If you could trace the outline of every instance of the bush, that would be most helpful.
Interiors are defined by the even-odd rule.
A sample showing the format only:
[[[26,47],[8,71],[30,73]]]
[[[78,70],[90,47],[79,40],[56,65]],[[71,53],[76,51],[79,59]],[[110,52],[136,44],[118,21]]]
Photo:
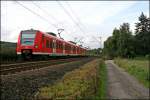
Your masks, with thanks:
[[[4,47],[2,48],[1,49],[0,53],[1,57],[1,61],[2,63],[5,62],[9,62],[16,61],[17,58],[16,49],[15,47],[6,47],[8,48]]]

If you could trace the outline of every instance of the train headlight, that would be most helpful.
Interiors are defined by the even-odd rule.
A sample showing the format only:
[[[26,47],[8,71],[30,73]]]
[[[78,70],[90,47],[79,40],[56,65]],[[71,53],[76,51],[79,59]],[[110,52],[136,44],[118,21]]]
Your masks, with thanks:
[[[35,48],[38,48],[37,44],[36,46],[35,44]]]

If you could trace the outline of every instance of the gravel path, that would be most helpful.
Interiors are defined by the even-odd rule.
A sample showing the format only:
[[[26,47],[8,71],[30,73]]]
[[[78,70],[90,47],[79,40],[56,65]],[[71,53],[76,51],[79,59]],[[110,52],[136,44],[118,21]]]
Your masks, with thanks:
[[[86,58],[79,61],[63,64],[51,66],[39,69],[27,71],[22,72],[11,75],[1,76],[1,100],[23,100],[21,99],[29,100],[33,98],[34,97],[34,93],[36,93],[40,87],[50,85],[48,84],[53,84],[63,77],[64,74],[75,69],[80,67],[82,65],[92,60],[94,58]]]
[[[115,64],[114,64],[112,60],[109,60],[105,62],[107,66],[108,74],[108,86],[107,95],[109,99],[148,99],[149,97],[149,89],[146,88],[137,81],[134,77],[130,75],[122,69],[120,68]]]

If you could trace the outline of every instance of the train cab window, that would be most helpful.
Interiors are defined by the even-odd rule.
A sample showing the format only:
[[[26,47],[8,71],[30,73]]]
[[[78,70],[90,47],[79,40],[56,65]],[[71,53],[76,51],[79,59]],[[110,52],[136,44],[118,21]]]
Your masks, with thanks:
[[[37,32],[33,31],[23,31],[21,34],[21,44],[24,45],[33,45],[34,44],[35,34]]]

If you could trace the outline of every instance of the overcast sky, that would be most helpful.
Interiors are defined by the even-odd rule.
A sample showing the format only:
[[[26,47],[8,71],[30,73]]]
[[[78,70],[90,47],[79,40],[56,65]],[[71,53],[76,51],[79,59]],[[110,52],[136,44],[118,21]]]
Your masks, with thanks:
[[[43,31],[44,32],[52,32],[57,33],[57,29],[62,27],[65,31],[61,33],[61,35],[64,39],[68,41],[71,40],[76,40],[77,41],[82,40],[84,46],[88,46],[91,48],[99,48],[100,46],[99,38],[102,37],[102,44],[108,37],[112,35],[112,32],[115,27],[119,28],[119,27],[123,22],[127,22],[130,24],[131,30],[132,31],[134,32],[135,27],[135,23],[138,22],[138,18],[142,11],[148,18],[149,16],[149,2],[147,1],[32,1],[17,1],[19,2],[13,1],[1,1],[1,40],[4,41],[17,42],[17,39],[20,31],[23,30],[31,29],[31,28]]]

